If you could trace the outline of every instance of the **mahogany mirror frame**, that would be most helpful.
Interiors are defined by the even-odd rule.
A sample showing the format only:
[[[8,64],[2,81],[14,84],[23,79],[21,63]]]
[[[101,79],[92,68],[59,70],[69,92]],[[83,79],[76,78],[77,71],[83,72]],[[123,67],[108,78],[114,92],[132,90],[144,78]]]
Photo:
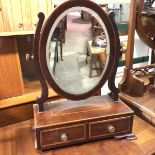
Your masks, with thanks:
[[[59,94],[62,96],[72,100],[79,100],[87,98],[93,95],[94,94],[101,88],[111,75],[113,70],[113,67],[116,66],[116,62],[118,57],[117,55],[119,54],[117,50],[116,49],[119,45],[116,44],[116,34],[114,30],[113,25],[109,17],[108,16],[102,9],[99,5],[91,1],[87,0],[81,0],[83,1],[75,0],[70,0],[63,3],[55,9],[46,21],[41,31],[39,45],[39,61],[43,75],[44,75],[44,77],[50,86],[52,88]],[[102,21],[104,23],[108,33],[109,37],[110,48],[109,59],[108,64],[103,76],[101,78],[97,85],[92,89],[85,93],[81,94],[72,94],[65,91],[58,86],[52,78],[47,65],[46,54],[46,45],[50,30],[55,21],[58,17],[61,14],[66,10],[72,7],[78,7],[85,7],[95,11],[98,14]]]

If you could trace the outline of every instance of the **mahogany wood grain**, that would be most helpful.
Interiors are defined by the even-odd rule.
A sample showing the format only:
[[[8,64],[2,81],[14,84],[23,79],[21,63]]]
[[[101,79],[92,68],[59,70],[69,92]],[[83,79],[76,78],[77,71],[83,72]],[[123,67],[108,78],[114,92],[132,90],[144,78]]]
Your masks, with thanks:
[[[135,117],[134,120],[133,131],[136,135],[137,136],[137,140],[130,141],[125,139],[119,140],[112,139],[90,143],[85,144],[77,146],[62,148],[64,149],[57,149],[49,151],[43,152],[37,151],[34,146],[34,133],[32,130],[33,122],[35,121],[31,120],[27,121],[8,126],[6,127],[0,128],[0,155],[32,155],[38,155],[42,154],[47,155],[70,155],[68,154],[75,155],[104,155],[102,154],[109,155],[135,155],[139,154],[144,155],[152,155],[155,151],[155,128],[154,128],[144,121],[137,117]]]
[[[94,96],[84,100],[74,101],[63,101],[49,102],[44,105],[45,111],[41,112],[38,111],[39,107],[36,103],[34,106],[34,122],[35,132],[36,136],[37,148],[42,150],[60,147],[68,145],[77,144],[83,142],[87,142],[96,140],[106,138],[112,137],[118,135],[128,134],[132,132],[133,115],[133,111],[127,107],[124,103],[120,102],[116,102],[112,100],[109,96]],[[62,133],[63,134],[67,135],[67,140],[63,141],[61,138]],[[111,132],[109,128],[111,126],[114,130]],[[84,138],[78,138],[82,136]],[[83,135],[78,135],[81,133]],[[79,130],[79,126],[81,126]],[[77,134],[74,133],[79,133]]]
[[[141,80],[134,75],[133,76],[130,72],[129,74],[128,89],[131,96],[135,96],[140,97],[138,96],[143,96],[144,92],[144,81]],[[136,90],[135,88],[136,86]]]
[[[23,104],[19,105],[21,106],[17,106],[6,108],[0,109],[0,127],[6,126],[12,124],[27,120],[31,119],[33,118],[33,114],[32,101],[31,103]]]
[[[113,133],[109,133],[107,129],[108,125],[113,124],[115,126],[116,130],[114,133],[120,133],[126,131],[124,132],[129,131],[130,131],[131,127],[130,128],[130,123],[129,123],[131,118],[130,117],[129,115],[128,117],[124,117],[116,118],[108,120],[99,121],[91,123],[90,124],[90,138],[103,137],[105,137],[109,135],[109,134],[113,135],[111,134]]]
[[[22,95],[24,93],[24,89],[22,76],[20,64],[19,58],[16,41],[14,38],[7,38],[3,39],[0,39],[0,68],[1,72],[0,77],[0,99],[6,98],[14,96]]]
[[[131,0],[130,9],[130,16],[129,27],[130,27],[128,31],[128,42],[127,46],[126,61],[126,68],[130,70],[132,67],[133,63],[133,59],[134,43],[135,29],[136,13],[136,7],[137,5],[135,0]]]
[[[41,66],[39,62],[40,60],[39,53],[39,49],[40,41],[39,43],[40,37],[40,32],[41,32],[45,17],[46,16],[42,13],[39,13],[38,16],[38,20],[39,18],[37,25],[34,37],[33,44],[33,48],[34,62],[35,66],[39,81],[40,81],[41,87],[41,95],[36,101],[36,102],[39,106],[39,111],[43,111],[44,110],[44,106],[43,103],[47,101],[46,100],[48,97],[48,88],[47,83],[44,77],[43,72],[41,68]]]
[[[51,145],[51,141],[53,142],[52,145],[54,145],[63,144],[64,142],[60,140],[61,133],[66,133],[66,137],[67,136],[69,137],[69,141],[64,143],[68,143],[76,141],[76,142],[79,141],[84,141],[86,139],[85,128],[86,130],[86,125],[84,124],[79,124],[81,125],[76,125],[72,126],[65,128],[67,127],[63,128],[53,129],[45,131],[41,131],[41,146],[45,147],[49,145]]]
[[[114,18],[115,16],[115,15],[112,11],[110,14],[109,12],[109,17],[111,20],[111,22],[113,26],[112,25],[113,29],[113,30],[115,34],[114,37],[115,35],[115,42],[117,46],[115,48],[115,61],[112,72],[108,80],[108,86],[111,92],[110,91],[109,95],[112,99],[116,101],[118,100],[118,96],[119,90],[116,86],[115,83],[116,74],[117,70],[117,67],[119,63],[120,53],[120,45],[121,47],[120,42],[119,35],[117,27],[117,25]]]
[[[35,125],[36,128],[45,128],[51,126],[58,126],[62,125],[67,124],[78,122],[82,122],[85,120],[90,120],[96,118],[105,117],[109,117],[110,118],[114,116],[128,114],[132,113],[132,111],[126,106],[123,105],[125,104],[118,103],[112,100],[110,97],[106,96],[97,96],[95,97],[91,97],[87,99],[83,100],[75,101],[70,101],[58,102],[54,104],[50,103],[45,104],[45,111],[41,113],[36,113],[35,116],[36,116]]]
[[[146,120],[151,123],[151,124],[155,126],[155,109],[154,111],[155,107],[154,101],[155,97],[155,89],[153,88],[151,89],[146,92],[145,93],[142,97],[135,97],[130,95],[126,93],[121,92],[119,95],[120,98],[133,109],[135,110],[135,113]]]

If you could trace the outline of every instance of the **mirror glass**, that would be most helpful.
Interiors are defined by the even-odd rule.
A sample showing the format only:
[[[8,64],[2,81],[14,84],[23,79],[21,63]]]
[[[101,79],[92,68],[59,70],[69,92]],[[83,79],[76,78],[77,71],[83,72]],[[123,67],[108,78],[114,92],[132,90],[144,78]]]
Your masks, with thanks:
[[[110,48],[109,41],[109,37],[106,29],[104,24],[98,14],[92,10],[88,8],[82,7],[74,7],[64,11],[56,20],[52,26],[49,34],[46,46],[46,58],[48,69],[52,77],[55,82],[60,88],[66,92],[73,94],[82,94],[87,92],[94,88],[100,81],[105,71],[109,61]]]
[[[141,20],[142,20],[143,29],[146,35],[149,39],[154,40],[155,36],[155,30],[154,32],[155,28],[155,2],[151,0],[144,0],[142,11],[142,16]]]

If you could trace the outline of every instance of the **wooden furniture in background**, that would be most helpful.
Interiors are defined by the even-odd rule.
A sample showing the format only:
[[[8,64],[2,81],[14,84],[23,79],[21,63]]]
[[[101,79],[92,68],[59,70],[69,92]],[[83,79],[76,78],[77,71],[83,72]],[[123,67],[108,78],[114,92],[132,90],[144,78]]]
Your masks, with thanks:
[[[154,24],[148,22],[147,28],[148,27],[150,28],[146,30],[146,25],[145,25],[143,20],[144,14],[145,11],[145,17],[151,16],[152,20],[154,20],[155,18],[154,13],[155,15],[155,13],[152,8],[146,8],[146,10],[142,10],[146,7],[144,7],[146,1],[142,0],[138,0],[136,1],[132,0],[131,6],[130,17],[130,23],[128,37],[128,41],[126,57],[126,65],[123,78],[121,82],[119,84],[120,91],[121,91],[119,95],[121,99],[134,109],[137,114],[149,122],[153,125],[154,125],[154,121],[155,117],[154,112],[154,106],[155,98],[154,94],[155,90],[154,83],[155,75],[154,77],[155,66],[154,64],[133,68],[134,37],[135,30],[136,30],[141,40],[148,46],[154,50],[155,50],[154,33],[154,31],[152,35],[151,33],[154,29]],[[153,28],[152,30],[150,29]]]
[[[26,85],[27,89],[25,90],[30,92],[25,94],[24,94],[21,96],[14,97],[1,100],[0,101],[0,127],[16,123],[22,121],[30,119],[34,118],[33,117],[33,104],[37,103],[36,102],[36,98],[42,93],[39,91],[37,86],[37,91],[34,92],[34,89],[32,85],[28,86],[29,85]],[[52,101],[60,99],[61,97],[57,94],[51,89],[49,89],[49,92],[48,101]],[[36,88],[36,83],[35,86]]]
[[[102,60],[104,59],[104,63],[103,61],[102,65],[105,64],[106,62],[106,52],[105,50],[106,46],[105,48],[97,47],[92,46],[92,40],[88,41],[87,45],[87,49],[86,62],[88,62],[89,66],[89,75],[90,79],[92,76],[92,72],[95,68],[96,71],[97,69],[99,74],[101,71],[100,65],[102,64],[99,64],[101,62],[99,62],[100,60],[100,55],[101,53],[103,57],[104,54],[104,58],[102,58]],[[96,60],[97,58],[99,61],[98,61],[98,66],[97,67]],[[93,67],[95,64],[96,68]]]
[[[16,41],[14,38],[6,38],[4,39],[0,39],[0,73],[0,99],[14,96],[21,95],[24,93],[24,89],[21,70],[20,63]]]
[[[137,68],[133,69],[133,63],[134,43],[135,31],[136,29],[142,41],[143,40],[148,45],[153,45],[149,47],[154,47],[154,43],[145,32],[144,29],[144,27],[142,23],[142,12],[144,1],[142,0],[143,1],[136,0],[138,1],[131,1],[130,19],[129,26],[129,31],[128,35],[129,37],[127,46],[126,61],[126,66],[124,71],[124,75],[120,83],[119,84],[119,89],[124,92],[128,92],[129,85],[129,81],[133,81],[131,80],[129,80],[132,75],[130,71],[133,70],[131,69],[135,70]]]
[[[154,102],[155,96],[155,91],[150,89],[149,92],[145,93],[146,94],[142,97],[135,97],[130,95],[126,93],[121,92],[119,95],[120,98],[130,107],[134,110],[136,115],[137,115],[155,127],[155,106]]]
[[[21,121],[32,118],[33,117],[32,108],[32,104],[36,103],[36,98],[41,95],[40,89],[40,85],[37,81],[29,82],[31,83],[25,82],[25,74],[34,74],[33,60],[28,61],[27,63],[25,59],[26,53],[33,54],[32,49],[32,44],[33,40],[32,40],[36,27],[38,20],[37,16],[40,11],[44,12],[47,17],[53,10],[53,4],[52,0],[48,0],[44,1],[40,0],[0,0],[0,126],[3,126]],[[49,99],[53,100],[60,97],[53,90],[49,90]]]
[[[7,154],[14,155],[24,155],[28,154],[39,155],[43,154],[46,155],[70,155],[68,154],[75,155],[104,155],[102,154],[109,155],[113,155],[115,151],[115,155],[138,155],[136,154],[145,155],[153,155],[155,152],[155,128],[154,128],[150,125],[139,118],[138,117],[134,117],[133,129],[133,133],[136,134],[137,138],[136,140],[132,140],[132,141],[125,139],[119,140],[115,139],[90,143],[71,147],[67,147],[62,149],[57,149],[49,151],[43,152],[38,151],[34,147],[34,143],[35,139],[34,132],[32,129],[33,124],[34,120],[30,120],[12,125],[6,127],[0,128],[0,134],[1,132],[0,141],[1,141],[0,145],[1,151],[0,150],[0,155],[9,155]]]
[[[36,0],[30,1],[32,0],[8,0],[10,1],[1,0],[0,3],[0,26],[0,60],[0,67],[1,71],[0,84],[0,99],[7,98],[24,94],[24,87],[20,62],[19,54],[18,41],[17,43],[18,36],[23,36],[27,37],[29,35],[33,35],[36,28],[37,23],[38,19],[37,15],[41,10],[47,16],[52,12],[53,8],[52,4],[53,4],[51,0],[44,1]],[[28,52],[33,52],[31,51],[25,51]]]
[[[100,36],[103,31],[103,29],[99,22],[92,16],[91,20],[92,26],[92,35],[93,37]],[[106,13],[108,13],[108,4],[99,4]]]
[[[20,62],[22,61],[23,57],[21,59],[19,56],[18,38],[19,36],[23,36],[27,37],[29,35],[33,35],[36,28],[36,26],[38,19],[37,15],[41,10],[47,16],[52,12],[53,8],[52,4],[53,4],[51,0],[44,1],[36,0],[33,1],[29,0],[8,0],[10,1],[1,0],[0,3],[0,36],[0,67],[1,71],[0,82],[0,99],[7,98],[24,94],[24,82],[22,74],[21,66]],[[28,53],[33,51],[25,51]]]
[[[56,51],[57,55],[56,53],[57,57],[57,63],[58,61],[58,50],[59,52],[58,47],[58,43],[60,46],[60,55],[62,62],[63,60],[63,43],[65,43],[65,30],[66,24],[65,26],[67,18],[68,17],[64,17],[58,24],[52,36],[52,40],[56,42],[56,49],[57,53]]]
[[[132,67],[133,63],[133,58],[134,42],[135,30],[136,14],[137,1],[133,0],[131,0],[130,7],[131,5],[130,10],[130,16],[129,23],[128,38],[127,49],[125,61],[126,59],[126,62],[124,72],[124,74],[122,79],[120,83],[119,84],[119,89],[122,91],[126,91],[128,86],[127,82],[128,83],[129,72]]]
[[[154,86],[155,70],[154,72],[155,64],[150,64],[152,65],[146,65],[148,66],[134,68],[130,71],[129,78],[129,84],[128,89],[129,93],[131,96],[140,97],[144,96],[151,88],[152,90]],[[136,88],[138,89],[135,89]]]

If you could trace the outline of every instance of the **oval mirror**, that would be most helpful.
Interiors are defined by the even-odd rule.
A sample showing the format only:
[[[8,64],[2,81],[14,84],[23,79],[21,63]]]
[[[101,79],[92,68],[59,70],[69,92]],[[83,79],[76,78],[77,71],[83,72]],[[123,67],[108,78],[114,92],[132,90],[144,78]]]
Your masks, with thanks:
[[[52,88],[58,93],[62,95],[67,98],[75,100],[83,99],[93,94],[102,87],[108,78],[112,69],[114,63],[115,49],[115,39],[112,25],[110,19],[105,11],[100,6],[95,3],[91,1],[85,0],[82,1],[78,0],[71,0],[64,3],[57,7],[49,17],[44,25],[41,33],[40,46],[40,60],[43,72],[47,81]]]
[[[147,44],[150,48],[155,49],[155,30],[154,32],[155,28],[155,6],[153,4],[154,1],[150,0],[149,1],[147,0],[143,0],[139,1],[137,9],[137,24],[136,22],[137,28],[137,32],[142,41]]]

